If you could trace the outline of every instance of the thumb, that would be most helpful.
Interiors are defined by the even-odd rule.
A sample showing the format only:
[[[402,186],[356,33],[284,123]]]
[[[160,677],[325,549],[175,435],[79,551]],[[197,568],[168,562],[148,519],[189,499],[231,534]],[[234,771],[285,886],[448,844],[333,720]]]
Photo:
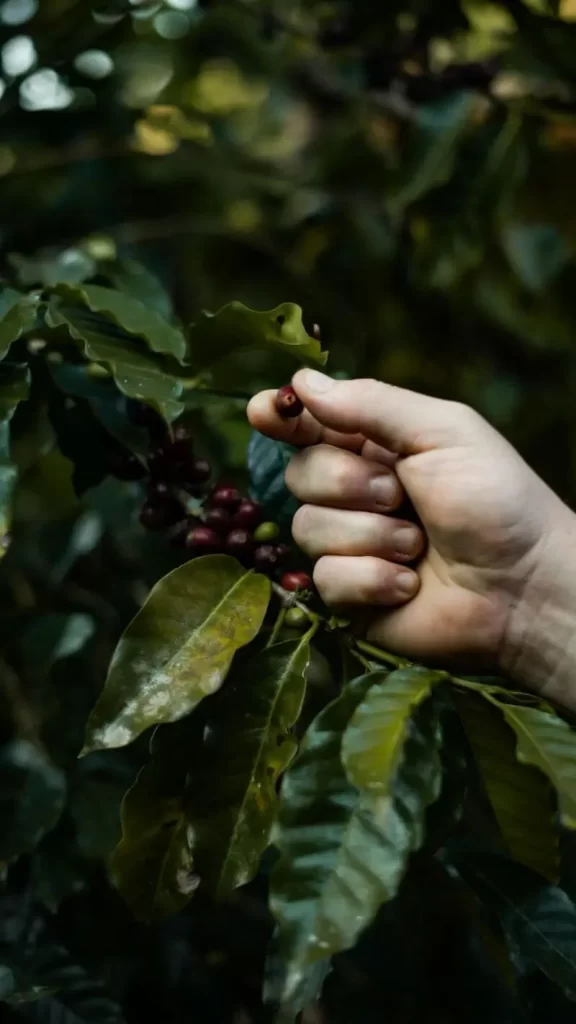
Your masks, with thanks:
[[[480,417],[465,405],[427,396],[372,379],[335,380],[315,370],[304,369],[295,373],[293,386],[307,409],[324,426],[347,433],[357,433],[400,454],[414,454],[420,451],[465,443],[478,428]]]

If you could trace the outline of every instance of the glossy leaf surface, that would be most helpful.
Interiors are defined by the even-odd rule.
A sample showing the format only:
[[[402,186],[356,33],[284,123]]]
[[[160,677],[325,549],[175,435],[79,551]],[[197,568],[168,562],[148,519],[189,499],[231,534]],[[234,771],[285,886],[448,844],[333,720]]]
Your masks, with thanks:
[[[84,753],[94,749],[124,746],[150,726],[179,719],[190,712],[204,697],[217,691],[225,678],[235,652],[253,639],[260,629],[269,602],[270,582],[267,577],[244,570],[236,560],[223,554],[194,559],[174,570],[156,584],[143,607],[124,632],[114,655],[104,690],[88,721]]]

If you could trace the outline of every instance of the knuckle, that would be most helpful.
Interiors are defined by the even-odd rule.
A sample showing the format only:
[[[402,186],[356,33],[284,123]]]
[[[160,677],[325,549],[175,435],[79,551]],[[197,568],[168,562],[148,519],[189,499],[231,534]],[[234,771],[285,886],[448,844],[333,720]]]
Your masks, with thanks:
[[[310,514],[312,510],[310,506],[306,505],[302,505],[295,513],[293,517],[291,529],[293,538],[299,546],[304,546],[308,537],[310,526]]]

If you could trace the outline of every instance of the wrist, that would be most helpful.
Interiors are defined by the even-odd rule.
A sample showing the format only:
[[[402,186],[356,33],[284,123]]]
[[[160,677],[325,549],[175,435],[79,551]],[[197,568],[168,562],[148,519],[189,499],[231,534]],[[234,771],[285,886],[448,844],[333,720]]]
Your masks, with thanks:
[[[500,668],[516,683],[537,692],[544,697],[571,710],[576,710],[576,516],[563,504],[551,518],[550,525],[533,555],[530,572],[519,596],[512,606],[500,661]]]

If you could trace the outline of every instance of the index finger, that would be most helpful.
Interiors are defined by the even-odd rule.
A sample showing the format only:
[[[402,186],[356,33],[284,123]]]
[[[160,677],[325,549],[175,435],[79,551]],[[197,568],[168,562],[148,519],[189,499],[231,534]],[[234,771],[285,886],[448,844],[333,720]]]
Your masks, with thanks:
[[[248,418],[252,426],[260,432],[275,439],[297,446],[307,446],[322,443],[359,452],[365,441],[364,435],[341,432],[325,427],[316,420],[306,408],[301,415],[294,419],[284,419],[277,413],[275,402],[277,390],[267,390],[259,393],[250,400],[247,409]]]

